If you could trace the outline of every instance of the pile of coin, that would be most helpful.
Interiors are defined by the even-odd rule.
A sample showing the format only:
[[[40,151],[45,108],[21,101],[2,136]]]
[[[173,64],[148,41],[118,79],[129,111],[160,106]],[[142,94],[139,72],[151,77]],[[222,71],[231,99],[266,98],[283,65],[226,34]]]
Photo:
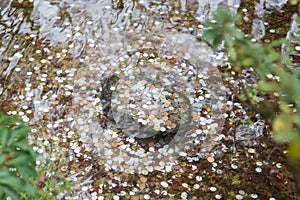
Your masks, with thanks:
[[[127,112],[130,118],[138,122],[141,127],[146,127],[154,130],[147,135],[143,136],[144,134],[133,133],[136,137],[150,137],[157,134],[171,132],[167,130],[173,130],[177,129],[182,125],[186,123],[190,120],[190,113],[188,113],[190,109],[189,101],[185,96],[180,93],[175,91],[172,87],[167,87],[162,83],[153,81],[148,79],[132,76],[117,80],[117,85],[110,88],[113,90],[118,90],[114,94],[111,100],[111,106],[117,113],[121,113],[123,111]],[[125,126],[120,125],[124,130]]]

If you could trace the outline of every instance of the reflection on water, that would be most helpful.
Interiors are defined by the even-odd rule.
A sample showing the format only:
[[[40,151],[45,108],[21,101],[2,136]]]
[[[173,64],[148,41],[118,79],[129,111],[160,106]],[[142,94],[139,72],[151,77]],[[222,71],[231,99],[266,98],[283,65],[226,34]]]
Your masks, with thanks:
[[[225,101],[225,91],[218,70],[208,63],[212,60],[212,51],[203,43],[196,44],[196,40],[184,34],[179,34],[156,32],[145,32],[139,33],[131,29],[126,32],[116,31],[105,33],[110,37],[104,37],[100,45],[96,44],[90,57],[84,61],[89,66],[77,70],[77,74],[74,78],[73,105],[79,105],[81,112],[75,112],[72,116],[75,120],[74,126],[80,130],[80,140],[91,148],[96,150],[100,160],[105,160],[105,167],[116,170],[130,168],[130,171],[147,174],[149,168],[165,168],[159,164],[164,156],[165,165],[173,166],[180,153],[187,153],[185,148],[187,148],[190,156],[196,155],[203,157],[219,142],[218,137],[224,121],[223,117]],[[99,114],[108,118],[105,126],[97,118]],[[163,156],[157,147],[165,147]],[[128,167],[126,161],[133,163]],[[97,91],[101,91],[102,95],[97,95]],[[116,143],[111,143],[110,140],[116,140]],[[87,130],[84,125],[90,125]],[[199,140],[203,143],[201,148]],[[125,141],[130,141],[127,145]]]
[[[255,13],[257,17],[258,18],[253,19],[252,26],[252,32],[251,32],[255,39],[260,40],[265,36],[265,32],[264,15],[264,0],[261,0],[259,4],[258,2],[255,6]]]
[[[269,9],[275,9],[273,8],[277,9],[281,8],[289,1],[287,0],[266,0],[266,8]]]
[[[239,10],[240,0],[182,1],[117,1],[95,0],[85,1],[65,0],[61,1],[49,0],[21,1],[0,1],[0,58],[1,62],[0,73],[0,109],[19,117],[31,127],[32,131],[30,138],[35,148],[41,154],[38,163],[41,168],[51,165],[47,159],[61,167],[67,166],[66,176],[72,177],[80,183],[74,186],[74,196],[80,199],[92,197],[83,185],[100,180],[99,170],[114,171],[116,176],[103,182],[100,190],[109,197],[114,190],[111,186],[112,180],[123,178],[122,170],[128,175],[136,173],[146,175],[155,171],[172,172],[172,165],[179,165],[183,156],[194,162],[204,158],[212,162],[220,152],[210,152],[225,136],[221,133],[224,117],[225,88],[215,67],[221,64],[225,56],[221,53],[216,53],[193,37],[200,36],[203,29],[203,22],[212,19],[211,13],[220,5],[229,6],[234,14]],[[253,21],[253,33],[256,39],[264,37],[264,8],[280,8],[287,1],[262,1],[255,6],[256,17]],[[236,140],[248,141],[261,136],[262,125],[260,121],[252,128],[239,126]],[[110,114],[106,112],[103,102],[113,107],[125,106],[127,114],[120,113],[110,108]],[[179,136],[165,137],[168,142],[161,142],[161,138],[156,135],[166,132],[180,132]],[[114,85],[117,80],[105,87],[105,82],[113,75],[117,75],[120,85]],[[154,96],[144,98],[141,94],[146,95],[143,91],[152,89]],[[140,127],[146,125],[146,135],[137,136],[144,133]],[[127,102],[137,90],[139,95]],[[164,111],[159,118],[155,118],[160,109]],[[63,199],[64,192],[56,197]],[[149,106],[154,106],[156,110],[151,110]],[[55,171],[46,175],[51,177]],[[129,130],[129,134],[122,133]],[[144,102],[142,106],[138,101]]]

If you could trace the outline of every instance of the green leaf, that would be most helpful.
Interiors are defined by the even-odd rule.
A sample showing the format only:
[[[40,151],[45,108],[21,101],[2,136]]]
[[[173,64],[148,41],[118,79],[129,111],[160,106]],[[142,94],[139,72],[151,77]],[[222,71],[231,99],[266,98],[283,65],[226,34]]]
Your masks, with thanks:
[[[228,34],[226,34],[224,35],[224,39],[226,46],[226,47],[231,48],[234,46],[234,38]]]
[[[216,49],[219,44],[221,43],[222,39],[221,35],[214,29],[209,29],[204,32],[202,36],[204,40],[205,40],[210,44],[211,44],[213,49]]]
[[[276,131],[274,135],[274,140],[278,142],[287,142],[285,141],[291,142],[299,139],[298,133],[295,131],[287,130],[285,131]]]
[[[299,2],[299,0],[291,0],[288,2],[292,5],[297,5]]]
[[[0,166],[3,162],[4,164],[5,159],[7,155],[8,154],[3,153],[1,154],[0,155]]]
[[[22,151],[27,151],[30,155],[31,157],[35,159],[37,157],[38,153],[33,150],[32,146],[29,145],[27,140],[28,139],[24,137],[20,139],[19,139],[15,142],[15,146],[16,146],[20,147]]]
[[[33,186],[31,184],[27,183],[26,183],[24,188],[24,192],[28,193],[31,197],[36,197],[36,195],[37,195],[35,190]]]
[[[272,42],[269,46],[272,48],[281,46],[283,44],[287,43],[287,42],[286,38],[281,38],[273,41]]]
[[[2,149],[3,148],[7,146],[7,142],[9,138],[10,132],[10,130],[8,126],[3,126],[2,128],[1,126],[0,132],[1,136],[0,134],[1,142]]]
[[[209,21],[205,23],[205,27],[209,28],[214,29],[218,28],[218,24],[216,23],[214,23]]]
[[[3,189],[4,193],[5,193],[9,196],[14,200],[20,200],[21,199],[20,196],[15,192],[17,191],[14,191],[11,187],[3,186],[2,185]]]
[[[272,124],[272,128],[275,133],[274,138],[276,141],[280,142],[284,142],[286,141],[291,142],[299,139],[299,135],[298,135],[297,131],[294,130],[294,113],[290,112],[291,111],[287,109],[282,111],[275,119]]]
[[[0,199],[4,199],[5,195],[4,190],[1,186],[0,188]]]
[[[20,137],[25,137],[26,134],[29,130],[30,129],[26,126],[20,126],[12,130],[12,132],[11,136],[8,141],[7,145],[10,146],[14,143],[12,142],[15,142],[17,138],[17,136]]]
[[[288,155],[288,159],[292,162],[296,162],[296,163],[298,166],[297,161],[299,161],[300,157],[300,153],[299,155],[300,149],[300,140],[297,140],[293,142],[289,145],[288,151],[289,149]]]
[[[6,168],[2,169],[0,169],[0,179],[11,176],[13,174]]]
[[[15,117],[8,116],[2,115],[2,117],[0,119],[0,124],[10,124],[8,123],[17,124],[24,124],[23,121],[22,121]]]
[[[268,54],[268,58],[269,58],[271,62],[274,61],[276,61],[280,59],[281,57],[281,55],[275,52],[271,52]]]
[[[27,165],[22,165],[24,166],[20,166],[16,167],[16,168],[18,172],[24,180],[28,181],[30,177],[37,177],[37,173],[35,169],[36,168],[31,167]]]
[[[37,177],[37,173],[35,169],[36,163],[36,158],[37,154],[29,144],[26,135],[29,129],[22,121],[14,117],[6,116],[0,112],[0,144],[2,148],[0,148],[0,164],[3,163],[1,166],[6,166],[12,168],[14,168],[18,171],[14,172],[10,171],[8,168],[0,169],[0,199],[4,199],[9,196],[10,197],[17,200],[21,198],[20,194],[22,193],[26,195],[30,195],[32,197],[36,197],[36,192],[34,188],[30,182],[32,177]]]
[[[26,136],[26,135],[30,130],[27,126],[23,125],[19,126],[13,129],[12,131],[19,136]]]
[[[20,165],[22,165],[33,160],[29,155],[24,152],[21,152],[13,158],[8,161],[7,164],[8,164],[12,166],[16,167]]]
[[[271,91],[275,91],[280,92],[280,89],[278,83],[273,82],[269,82],[261,81],[258,84],[258,88],[263,91],[267,92]]]
[[[23,181],[19,178],[14,175],[12,175],[10,176],[1,178],[0,180],[0,184],[4,185],[9,186],[16,189],[17,190],[23,191],[22,190],[24,186]]]
[[[217,48],[220,43],[221,45],[222,39],[222,38],[219,34],[218,37],[216,37],[212,44],[212,48],[215,49]]]
[[[242,60],[242,65],[245,66],[252,66],[254,63],[254,59],[252,57],[248,57]]]

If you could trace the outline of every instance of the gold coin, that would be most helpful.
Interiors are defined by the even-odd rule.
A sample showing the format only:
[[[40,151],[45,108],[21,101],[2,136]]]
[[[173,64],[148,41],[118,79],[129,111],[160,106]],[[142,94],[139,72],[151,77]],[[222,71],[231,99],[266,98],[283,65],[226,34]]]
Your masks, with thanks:
[[[104,165],[105,162],[103,161],[99,161],[98,164],[100,165]]]
[[[178,123],[181,125],[185,124],[186,123],[182,120]]]
[[[151,121],[155,119],[155,116],[153,115],[149,115],[148,119]]]
[[[155,124],[153,128],[156,129],[160,129],[160,125],[159,124]]]
[[[132,114],[136,115],[138,112],[138,110],[134,110],[133,109]]]
[[[172,128],[176,128],[176,124],[171,124],[170,127]]]
[[[165,124],[168,126],[171,126],[172,124],[172,122],[168,120],[166,122],[165,120]]]
[[[149,86],[148,86],[150,90],[154,89],[154,85],[153,84],[149,84]]]
[[[130,80],[126,80],[125,83],[126,84],[128,85],[132,83],[131,82]]]
[[[162,89],[162,86],[159,84],[155,84],[155,87],[158,89]]]
[[[208,157],[207,160],[211,163],[215,161],[216,160],[212,157]]]
[[[117,147],[118,146],[116,142],[112,142],[112,146],[115,147]]]
[[[170,88],[167,88],[167,91],[171,93],[174,91]]]
[[[162,95],[158,98],[160,98],[160,100],[165,100],[166,98],[166,97]]]
[[[249,148],[248,151],[248,153],[253,154],[255,153],[255,149],[251,148]]]
[[[179,118],[180,117],[176,114],[172,114],[170,115],[171,119],[175,119],[175,120]]]
[[[197,116],[197,112],[193,112],[191,113],[192,117],[196,117]]]
[[[134,116],[132,117],[134,120],[138,120],[139,118],[139,116]]]
[[[162,120],[166,122],[168,119],[168,117],[167,116],[163,116],[162,119]]]

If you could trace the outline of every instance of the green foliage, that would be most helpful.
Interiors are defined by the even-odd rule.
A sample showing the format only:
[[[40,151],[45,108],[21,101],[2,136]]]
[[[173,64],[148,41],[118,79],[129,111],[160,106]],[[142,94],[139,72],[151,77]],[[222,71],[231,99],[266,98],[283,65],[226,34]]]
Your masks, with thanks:
[[[40,173],[43,180],[39,180],[36,184],[36,185],[40,185],[37,191],[39,199],[42,199],[53,200],[57,198],[55,197],[61,193],[67,194],[71,194],[73,185],[73,183],[66,178],[62,173],[57,173],[60,169],[58,168],[62,167],[59,165],[63,163],[61,163],[57,164],[49,160],[47,162],[47,166],[40,167],[39,170],[39,175]],[[44,175],[48,173],[46,172],[57,172],[54,174],[50,176],[52,177],[47,177]]]
[[[275,134],[274,138],[276,141],[289,143],[289,158],[294,161],[300,159],[299,149],[300,147],[300,118],[299,114],[300,108],[300,92],[299,88],[300,84],[300,69],[292,65],[289,57],[274,50],[274,48],[284,43],[290,46],[285,39],[276,40],[270,44],[254,43],[250,41],[251,37],[242,32],[235,24],[241,23],[241,19],[240,15],[233,16],[226,10],[219,8],[214,14],[215,21],[206,23],[207,30],[203,33],[203,37],[215,50],[224,40],[224,45],[229,57],[229,61],[233,66],[242,67],[240,68],[252,67],[259,78],[257,91],[262,94],[272,94],[279,97],[277,103],[280,109],[277,112],[274,121],[272,118],[272,127]],[[252,88],[247,91],[251,91],[248,95],[240,96],[240,101],[249,101],[249,98],[258,105],[261,103],[257,101],[256,94]],[[275,79],[271,79],[266,75],[271,75],[278,78]],[[255,109],[260,106],[251,106],[251,109]],[[267,115],[266,118],[271,118],[271,115]],[[299,42],[300,39],[296,38]]]
[[[0,112],[0,199],[10,196],[14,200],[21,199],[21,194],[26,194],[32,197],[36,197],[36,192],[34,188],[31,183],[31,178],[37,177],[36,166],[36,157],[37,155],[29,144],[26,135],[29,129],[22,121],[14,117],[7,116]]]
[[[289,0],[289,3],[292,5],[297,5],[299,2],[299,0]]]

